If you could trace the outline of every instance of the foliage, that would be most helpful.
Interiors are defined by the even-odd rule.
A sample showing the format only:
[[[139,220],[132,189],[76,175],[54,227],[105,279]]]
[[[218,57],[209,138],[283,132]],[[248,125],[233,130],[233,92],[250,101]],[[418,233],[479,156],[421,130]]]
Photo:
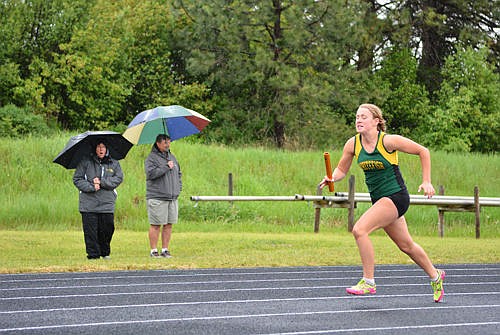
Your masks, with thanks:
[[[0,68],[0,92],[4,92],[0,96],[0,106],[4,106],[12,103],[14,92],[15,88],[21,83],[21,80],[19,72],[19,65],[11,61],[6,61]]]
[[[43,117],[39,115],[35,115],[31,113],[25,108],[20,108],[13,105],[8,105],[0,108],[0,137],[24,137],[28,135],[49,135],[49,128]]]
[[[485,60],[488,53],[486,48],[476,51],[470,48],[466,48],[458,51],[456,55],[448,57],[443,72],[444,81],[438,95],[439,99],[439,104],[434,114],[428,119],[429,133],[427,140],[427,144],[449,151],[463,151],[496,152],[500,150],[498,135],[500,131],[500,107],[498,100],[500,93],[500,76]]]
[[[19,0],[13,0],[0,3],[0,51],[0,61],[2,68],[0,80],[2,91],[0,102],[4,105],[9,103],[28,108],[34,113],[45,113],[50,120],[52,113],[63,107],[54,102],[54,98],[62,95],[60,91],[55,92],[52,83],[51,77],[56,55],[60,53],[59,45],[67,42],[71,39],[74,29],[85,24],[88,17],[88,8],[93,7],[94,1],[80,0],[71,1],[63,0],[46,1],[42,0],[23,1]],[[3,64],[7,65],[4,69]]]
[[[371,0],[278,1],[218,0],[201,2],[194,0],[125,0],[121,1],[89,0],[11,0],[0,2],[0,107],[12,104],[44,118],[50,124],[56,123],[61,129],[123,129],[138,112],[157,105],[182,104],[207,116],[213,121],[200,140],[210,143],[243,144],[254,143],[288,149],[339,147],[351,131],[354,112],[359,103],[369,102],[379,104],[386,114],[394,131],[431,144],[433,138],[441,145],[475,151],[498,151],[490,139],[496,130],[494,117],[485,111],[487,103],[478,96],[479,85],[471,91],[441,88],[441,81],[460,74],[461,66],[443,68],[446,60],[457,53],[456,46],[471,47],[477,51],[482,45],[489,51],[476,63],[498,74],[498,17],[500,3],[483,0],[468,2],[453,0],[444,2],[424,0],[389,1]],[[476,124],[477,136],[472,131],[450,142],[434,131],[435,114],[457,125],[455,116],[442,115],[466,105],[466,110],[484,118],[484,123]],[[485,126],[492,116],[494,128]],[[498,77],[492,77],[492,85],[497,83]],[[456,96],[452,102],[451,91]]]
[[[236,143],[242,138],[247,142],[252,141],[263,143],[271,139],[278,148],[300,141],[307,147],[325,143],[326,137],[344,137],[345,131],[344,105],[348,104],[350,113],[356,104],[349,91],[354,91],[355,83],[350,82],[350,76],[361,76],[346,60],[352,58],[352,50],[341,47],[348,37],[356,36],[357,27],[351,24],[356,8],[344,8],[337,2],[320,2],[298,1],[285,6],[278,2],[264,2],[255,7],[246,1],[216,1],[201,5],[196,1],[183,1],[178,12],[191,18],[194,23],[185,27],[192,50],[187,55],[187,71],[197,78],[203,78],[213,93],[223,98],[224,106],[218,114],[218,123],[213,126],[225,129],[220,134],[227,137],[221,139],[225,142]],[[243,137],[238,134],[238,130],[243,132]]]
[[[384,116],[391,132],[416,139],[420,137],[420,129],[425,122],[425,118],[430,111],[430,106],[425,88],[417,82],[417,59],[411,55],[408,49],[399,50],[395,49],[385,58],[380,70],[376,72],[376,77],[380,78],[381,85],[386,86],[389,92],[385,101],[380,106],[384,112]]]
[[[420,50],[421,58],[419,64],[419,81],[425,85],[432,99],[439,90],[442,79],[441,70],[447,57],[455,54],[455,45],[462,43],[473,48],[478,48],[483,45],[491,45],[492,58],[499,59],[498,40],[498,18],[500,7],[499,3],[486,0],[477,0],[473,2],[460,0],[437,1],[421,0],[400,1],[403,8],[408,11],[413,34],[413,50]]]
[[[57,81],[70,104],[57,117],[71,127],[88,128],[105,128],[112,124],[125,121],[132,118],[122,112],[129,110],[134,113],[143,108],[147,101],[154,103],[159,99],[158,94],[169,94],[172,80],[165,76],[170,66],[168,58],[169,50],[167,46],[168,38],[166,31],[167,24],[160,24],[170,17],[163,7],[151,2],[139,3],[135,1],[118,2],[98,1],[91,11],[91,18],[85,28],[75,32],[71,41],[61,46],[64,53],[57,60]],[[133,105],[138,99],[140,104]],[[127,102],[133,103],[127,107]]]

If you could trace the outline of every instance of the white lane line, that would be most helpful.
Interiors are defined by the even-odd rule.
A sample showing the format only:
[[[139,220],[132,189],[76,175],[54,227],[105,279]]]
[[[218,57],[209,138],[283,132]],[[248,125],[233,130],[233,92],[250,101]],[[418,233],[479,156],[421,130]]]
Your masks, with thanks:
[[[346,273],[346,270],[306,270],[302,271],[298,270],[290,271],[271,271],[251,272],[238,272],[204,273],[162,274],[158,274],[157,272],[183,271],[190,272],[195,270],[143,270],[148,272],[151,271],[156,273],[153,275],[136,275],[132,274],[128,275],[108,276],[97,276],[103,272],[89,272],[87,276],[69,277],[67,273],[53,273],[45,274],[41,273],[31,274],[22,274],[0,275],[0,277],[13,276],[44,276],[65,275],[64,277],[56,278],[11,279],[7,280],[0,280],[0,283],[33,282],[50,281],[67,281],[84,280],[119,279],[142,278],[182,278],[189,277],[212,276],[241,276],[258,275],[289,274]],[[475,272],[494,271],[500,271],[500,267],[463,268],[454,268],[443,265],[442,267],[447,271],[471,271]],[[415,267],[410,268],[396,269],[377,268],[377,273],[384,272],[422,272],[421,268]],[[350,271],[361,271],[361,267],[354,268],[350,267]],[[97,274],[94,276],[91,274]]]
[[[7,291],[56,290],[73,289],[71,290],[80,289],[103,288],[131,287],[146,286],[148,287],[152,285],[151,283],[137,283],[132,284],[107,284],[99,285],[57,286],[30,288],[22,288],[0,289],[0,291],[8,292]],[[446,283],[446,286],[489,285],[496,285],[500,284],[500,281],[494,281],[490,282],[460,282]],[[284,288],[280,287],[277,289],[291,289],[324,288],[335,288],[344,287],[347,285],[327,285],[323,286],[291,286]],[[402,283],[400,284],[377,284],[377,288],[386,287],[420,286],[427,286],[429,283]],[[223,282],[204,282],[184,283],[185,285],[196,284],[196,286],[204,284],[229,283],[235,283],[254,282],[252,281],[225,281]],[[178,292],[182,293],[187,292],[191,293],[202,292],[207,292],[207,290],[188,290],[172,291],[172,290],[168,292],[174,293]],[[168,285],[182,285],[183,283],[162,283],[161,285],[167,286]],[[254,287],[255,290],[261,289],[265,290],[274,288],[270,287]],[[267,282],[271,280],[263,280],[257,282]],[[350,279],[359,279],[357,276]],[[221,290],[213,290],[217,292]],[[312,282],[315,279],[311,279]],[[20,297],[26,297],[25,295]]]
[[[56,298],[81,297],[89,297],[105,295],[109,296],[116,295],[129,295],[152,294],[162,293],[167,294],[203,293],[250,291],[288,290],[329,289],[345,288],[347,285],[318,285],[314,286],[297,286],[275,287],[262,287],[240,288],[208,289],[184,290],[171,290],[159,292],[144,291],[134,292],[91,293],[83,294],[50,295],[34,296],[20,296],[4,297],[0,298],[0,301],[37,299]],[[125,285],[108,285],[86,286],[53,287],[45,289],[76,289],[99,288],[124,287],[151,286],[151,284],[129,284]],[[500,285],[500,282],[463,282],[461,283],[446,283],[446,287],[453,286],[474,286],[485,285],[487,286]],[[392,287],[406,287],[410,286],[415,287],[427,287],[429,283],[404,283],[400,284],[388,284],[378,285],[379,288]],[[20,288],[18,289],[3,290],[5,291],[19,291],[24,289]],[[236,283],[243,283],[249,281],[237,281]],[[167,286],[172,284],[165,283],[161,286]],[[229,283],[228,281],[221,283]]]
[[[300,301],[331,300],[342,300],[365,299],[399,298],[418,297],[423,297],[427,298],[431,294],[402,294],[398,295],[373,295],[360,297],[347,295],[345,296],[302,297],[296,298],[280,298],[258,299],[232,300],[220,300],[202,301],[180,302],[149,304],[137,304],[121,305],[99,306],[76,307],[60,308],[55,308],[32,310],[1,311],[0,314],[33,313],[39,313],[59,311],[87,310],[100,309],[110,309],[131,308],[142,307],[183,306],[208,305],[233,304],[263,303],[278,302],[296,302]],[[500,292],[476,292],[472,293],[447,293],[446,296],[459,296],[500,295]],[[161,292],[152,292],[151,294],[158,294]],[[438,307],[442,305],[434,305]]]
[[[216,284],[239,283],[251,283],[274,282],[306,281],[341,280],[350,280],[359,279],[359,275],[355,277],[320,277],[314,278],[310,277],[306,278],[292,278],[270,279],[223,280],[199,281],[171,282],[165,282],[160,285],[170,286],[187,285],[197,285],[209,284],[211,285]],[[120,287],[147,286],[152,286],[151,281],[146,283],[118,284],[86,285],[75,285],[59,286],[21,287],[0,289],[0,291],[32,290],[61,289],[90,288]],[[407,278],[405,277],[387,277],[390,278]],[[155,286],[159,281],[155,281]]]
[[[297,282],[301,281],[305,281],[309,282],[314,281],[345,280],[355,280],[359,279],[359,275],[352,277],[324,277],[292,278],[270,279],[234,280],[193,281],[185,282],[172,282],[162,283],[162,285],[195,285],[212,284],[241,283],[281,282],[289,282],[293,281]],[[148,282],[146,283],[116,284],[86,285],[47,286],[30,287],[0,288],[0,291],[10,291],[33,290],[64,289],[89,288],[100,288],[123,287],[149,286],[153,283]],[[414,279],[423,278],[427,279],[428,277],[424,275],[420,275],[418,276],[377,276],[376,280],[389,279],[408,279],[406,278]],[[492,278],[500,277],[500,275],[489,275],[485,274],[479,275],[461,275],[449,274],[448,277],[458,278],[463,277],[468,278],[479,277]],[[483,283],[487,284],[490,283],[498,283],[496,282],[476,282],[476,284]]]
[[[323,311],[309,312],[275,313],[257,314],[235,315],[214,316],[206,317],[193,317],[179,318],[161,319],[139,320],[118,321],[72,324],[61,324],[40,326],[26,327],[4,328],[0,329],[0,332],[15,331],[23,331],[49,329],[64,328],[87,327],[111,325],[128,325],[133,324],[156,323],[178,322],[195,321],[226,320],[234,319],[253,318],[283,317],[292,316],[313,315],[338,314],[359,313],[359,310],[350,310],[348,311]],[[479,305],[475,306],[444,306],[438,308],[441,309],[478,309],[485,308],[500,307],[500,305]],[[380,309],[364,310],[363,313],[372,313],[381,312],[400,311],[400,308],[382,308]],[[436,307],[416,307],[414,308],[408,308],[405,310],[436,310]],[[486,324],[496,324],[496,322],[492,323],[483,323]]]
[[[388,327],[359,328],[343,329],[310,331],[294,332],[273,333],[259,334],[254,335],[295,335],[318,334],[330,334],[350,332],[360,332],[379,331],[402,330],[417,329],[440,328],[472,327],[499,325],[500,322],[478,322],[474,323],[465,323],[443,324],[435,324],[412,326]]]

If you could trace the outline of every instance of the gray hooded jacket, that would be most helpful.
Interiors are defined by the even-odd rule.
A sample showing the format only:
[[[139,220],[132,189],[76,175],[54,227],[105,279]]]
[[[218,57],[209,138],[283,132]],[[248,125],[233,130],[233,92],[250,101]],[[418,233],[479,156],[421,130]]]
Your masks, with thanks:
[[[146,187],[146,199],[169,200],[176,200],[182,190],[182,174],[181,169],[174,155],[170,151],[163,153],[154,144],[152,149],[145,161]],[[167,164],[168,161],[173,161],[174,167],[170,168]]]
[[[106,155],[101,161],[94,153],[80,161],[73,176],[73,183],[80,190],[79,199],[79,212],[109,213],[114,213],[117,194],[115,190],[123,181],[123,173],[120,165],[118,161]],[[95,191],[93,180],[96,177],[100,178],[101,186],[100,190]]]

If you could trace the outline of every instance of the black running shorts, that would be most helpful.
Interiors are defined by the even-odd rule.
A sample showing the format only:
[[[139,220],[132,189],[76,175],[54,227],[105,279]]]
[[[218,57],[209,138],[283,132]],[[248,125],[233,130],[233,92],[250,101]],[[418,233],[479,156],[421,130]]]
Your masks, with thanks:
[[[393,202],[397,209],[398,213],[398,218],[404,215],[408,209],[409,207],[410,201],[410,197],[408,192],[407,189],[405,189],[398,192],[388,196],[385,197],[389,198]],[[378,199],[372,199],[372,204],[375,204],[380,198]]]

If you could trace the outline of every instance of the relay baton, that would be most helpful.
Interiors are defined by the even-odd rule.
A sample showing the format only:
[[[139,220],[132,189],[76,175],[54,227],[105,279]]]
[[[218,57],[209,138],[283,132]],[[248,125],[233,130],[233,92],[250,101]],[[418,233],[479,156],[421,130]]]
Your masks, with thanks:
[[[326,172],[328,179],[332,179],[332,169],[331,164],[330,155],[328,152],[324,152],[324,156]],[[332,192],[334,191],[334,183],[332,182],[328,182],[329,191]]]

